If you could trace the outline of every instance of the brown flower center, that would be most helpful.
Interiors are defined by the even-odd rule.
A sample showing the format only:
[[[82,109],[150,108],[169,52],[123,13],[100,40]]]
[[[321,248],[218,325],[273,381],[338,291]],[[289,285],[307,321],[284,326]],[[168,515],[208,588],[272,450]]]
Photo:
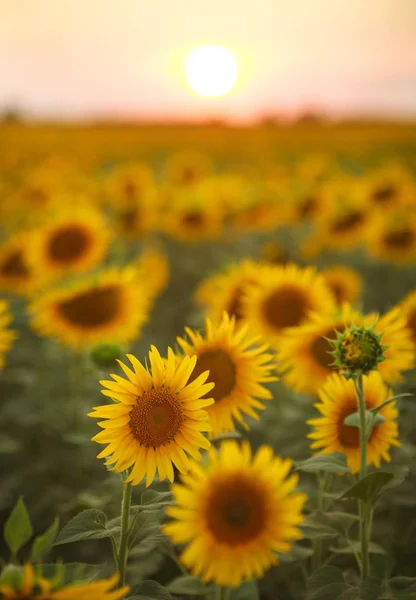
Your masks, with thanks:
[[[89,245],[90,239],[87,232],[82,227],[75,225],[70,225],[55,232],[49,243],[49,255],[56,263],[70,263],[78,259],[83,256]]]
[[[236,368],[234,363],[228,353],[221,349],[204,351],[198,356],[196,365],[191,375],[189,382],[191,382],[208,369],[210,372],[207,382],[215,383],[214,389],[209,392],[207,396],[213,398],[217,402],[229,395],[236,385]]]
[[[63,301],[59,304],[59,311],[64,318],[74,326],[82,328],[93,328],[111,324],[115,318],[119,315],[122,303],[122,291],[118,285],[108,285],[107,286],[82,292],[67,300]]]
[[[248,543],[262,534],[267,526],[267,508],[264,493],[257,483],[241,474],[227,476],[227,479],[214,482],[206,503],[205,518],[208,529],[217,542],[232,546]]]
[[[336,339],[335,329],[341,333],[345,330],[345,326],[336,326],[331,328],[315,340],[311,346],[311,353],[314,358],[319,364],[322,367],[329,372],[333,372],[333,368],[329,365],[335,361],[334,357],[329,352],[333,351],[333,346],[326,338],[332,340]]]
[[[137,399],[137,403],[131,411],[129,426],[131,431],[134,436],[143,446],[156,448],[160,446],[168,444],[173,441],[185,419],[180,401],[168,389],[162,388],[149,390]]]
[[[14,278],[20,278],[25,279],[30,276],[30,272],[26,264],[25,264],[21,250],[16,250],[8,256],[0,266],[0,273],[4,276]]]
[[[191,211],[187,213],[186,213],[182,216],[182,220],[183,224],[192,228],[197,228],[202,226],[204,221],[204,219],[202,213],[195,211]]]
[[[364,218],[364,212],[355,211],[347,214],[334,221],[331,228],[334,233],[345,233],[354,228],[362,222]]]
[[[345,286],[343,286],[341,282],[335,281],[329,281],[327,280],[326,282],[328,286],[333,294],[338,305],[340,305],[344,302],[349,300],[348,299],[346,292]]]
[[[263,303],[263,315],[268,324],[273,328],[279,331],[284,328],[299,325],[304,319],[308,311],[311,307],[307,297],[303,291],[295,287],[287,285],[280,288],[269,295]]]
[[[355,397],[353,397],[348,399],[348,403],[343,408],[338,416],[337,423],[338,439],[343,446],[350,448],[360,448],[360,431],[358,427],[356,427],[345,425],[344,421],[346,417],[358,411],[357,401]],[[375,404],[374,402],[366,398],[365,401],[366,409],[372,408]],[[379,425],[374,425],[368,440],[370,442]]]
[[[300,219],[305,219],[310,218],[318,207],[318,202],[316,197],[312,196],[308,196],[302,200],[299,204],[298,209],[298,215]]]
[[[400,249],[405,249],[411,246],[414,242],[415,238],[415,234],[413,230],[409,228],[402,228],[404,229],[397,230],[387,234],[384,237],[384,243],[388,246]]]
[[[416,306],[407,314],[406,326],[411,330],[414,341],[416,341]]]
[[[392,185],[387,184],[383,186],[376,188],[372,196],[373,201],[379,204],[384,204],[388,203],[395,198],[396,194],[396,188]]]

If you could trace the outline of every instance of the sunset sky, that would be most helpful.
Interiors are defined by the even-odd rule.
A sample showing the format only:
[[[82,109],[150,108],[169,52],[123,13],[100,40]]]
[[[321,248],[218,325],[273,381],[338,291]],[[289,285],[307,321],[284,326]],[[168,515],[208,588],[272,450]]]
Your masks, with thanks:
[[[110,116],[158,119],[184,119],[223,118],[242,122],[267,114],[283,113],[290,116],[309,108],[323,110],[331,115],[366,115],[416,118],[416,0],[0,0],[0,110],[14,105],[31,115],[46,118],[84,118]],[[234,92],[222,98],[200,98],[187,87],[183,72],[184,55],[193,47],[207,43],[220,44],[230,48],[237,55],[242,71],[240,82]]]

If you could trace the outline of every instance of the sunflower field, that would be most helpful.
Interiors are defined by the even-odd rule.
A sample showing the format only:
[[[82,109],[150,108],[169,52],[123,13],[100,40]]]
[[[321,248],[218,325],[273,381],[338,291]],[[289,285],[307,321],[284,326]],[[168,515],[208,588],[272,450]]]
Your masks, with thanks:
[[[1,561],[0,596],[1,600],[407,600],[416,597],[416,126],[369,123],[270,125],[238,129],[213,123],[206,126],[27,126],[4,123],[0,128],[0,358]]]

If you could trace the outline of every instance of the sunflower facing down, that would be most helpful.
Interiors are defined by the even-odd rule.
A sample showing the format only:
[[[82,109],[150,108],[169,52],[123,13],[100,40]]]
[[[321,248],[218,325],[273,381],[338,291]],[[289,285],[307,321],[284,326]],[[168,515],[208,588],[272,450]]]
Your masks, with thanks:
[[[212,428],[212,435],[216,436],[234,430],[237,422],[247,429],[244,419],[245,414],[259,420],[257,411],[265,409],[262,400],[272,399],[272,393],[261,384],[267,382],[275,381],[276,377],[271,375],[274,365],[271,361],[272,356],[266,352],[267,346],[259,344],[259,340],[247,334],[247,325],[236,330],[235,319],[224,313],[222,320],[218,326],[214,326],[210,320],[206,318],[206,331],[205,336],[188,328],[184,328],[190,341],[178,337],[177,341],[185,354],[196,358],[197,362],[191,378],[195,378],[205,371],[209,371],[208,381],[216,385],[210,395],[216,400],[207,410]]]
[[[115,588],[119,578],[118,572],[108,579],[104,579],[84,584],[73,584],[56,590],[56,582],[47,579],[38,575],[35,571],[33,565],[26,563],[23,569],[22,581],[11,584],[0,584],[0,595],[3,600],[121,600],[129,591],[129,586],[124,586],[116,590]]]
[[[146,487],[152,483],[157,470],[160,480],[167,478],[172,482],[174,477],[173,464],[182,473],[187,473],[191,463],[187,454],[201,461],[200,447],[206,449],[211,445],[202,433],[210,430],[207,413],[203,409],[213,403],[213,398],[204,398],[214,387],[214,383],[206,383],[208,375],[206,371],[191,379],[197,361],[196,357],[184,357],[180,362],[169,347],[167,360],[163,360],[154,345],[149,353],[150,369],[145,367],[132,355],[127,355],[134,370],[118,361],[128,379],[112,374],[113,381],[100,381],[105,388],[102,393],[114,400],[115,404],[95,407],[89,416],[103,420],[97,424],[104,429],[91,439],[107,446],[97,457],[107,459],[105,463],[114,471],[121,472],[132,469],[126,479],[136,485],[146,476]]]
[[[261,283],[248,289],[246,296],[243,300],[243,313],[251,331],[256,332],[268,343],[276,343],[287,328],[301,325],[308,319],[311,312],[317,312],[321,314],[332,314],[336,308],[335,300],[322,275],[317,274],[314,268],[300,268],[293,264],[281,267],[274,267],[273,272],[269,270]]]
[[[8,329],[8,325],[10,324],[11,320],[11,316],[8,309],[8,304],[4,301],[0,300],[0,371],[4,366],[4,357],[10,347],[17,336],[16,332]]]
[[[49,218],[44,224],[33,231],[29,248],[28,259],[33,269],[46,279],[52,279],[68,273],[80,273],[92,268],[98,264],[104,257],[108,247],[110,236],[110,232],[102,214],[94,207],[79,203],[72,207],[67,206],[50,214]]]
[[[324,277],[327,284],[334,296],[338,305],[340,307],[345,303],[354,304],[359,298],[361,294],[363,285],[361,276],[354,270],[343,266],[333,266],[321,271],[321,273]]]
[[[329,375],[333,374],[334,368],[330,365],[335,361],[331,353],[334,348],[328,340],[335,340],[337,331],[341,333],[351,323],[359,324],[362,319],[361,314],[353,310],[349,305],[344,305],[342,310],[331,315],[322,315],[318,313],[312,313],[308,321],[300,326],[286,329],[278,342],[277,351],[277,360],[283,375],[283,382],[293,390],[314,394],[325,383]]]
[[[144,281],[137,281],[136,269],[126,268],[122,269],[109,269],[94,277],[88,277],[69,286],[48,290],[31,303],[29,309],[32,315],[31,325],[41,335],[58,338],[62,343],[79,349],[110,340],[114,343],[124,343],[134,340],[140,333],[141,327],[147,319],[150,306],[149,294]]]
[[[357,473],[360,468],[360,441],[359,428],[345,425],[344,421],[347,416],[358,411],[357,400],[353,379],[347,380],[337,374],[333,374],[319,392],[320,401],[314,405],[323,416],[306,422],[315,428],[307,437],[314,440],[310,447],[316,450],[315,454],[342,452],[347,455],[347,462],[353,473]],[[389,450],[391,446],[400,446],[398,439],[398,426],[396,420],[398,416],[398,410],[393,402],[380,409],[380,414],[385,420],[381,423],[374,426],[369,437],[367,447],[367,465],[374,465],[379,469],[381,460],[391,461]],[[367,410],[376,407],[392,396],[391,392],[384,384],[378,372],[372,371],[370,375],[364,377],[364,397]]]
[[[214,581],[222,586],[237,587],[242,581],[260,577],[269,568],[279,562],[276,553],[285,553],[290,550],[292,541],[302,536],[297,526],[303,521],[302,509],[307,497],[295,491],[299,476],[289,474],[292,464],[291,459],[283,459],[274,456],[271,446],[262,446],[253,457],[249,442],[243,442],[240,447],[235,441],[227,440],[221,444],[220,449],[210,448],[207,465],[203,466],[193,463],[190,472],[182,478],[181,484],[173,484],[172,489],[176,505],[165,509],[172,520],[163,526],[163,530],[175,544],[186,544],[179,560],[194,574],[206,582]]]

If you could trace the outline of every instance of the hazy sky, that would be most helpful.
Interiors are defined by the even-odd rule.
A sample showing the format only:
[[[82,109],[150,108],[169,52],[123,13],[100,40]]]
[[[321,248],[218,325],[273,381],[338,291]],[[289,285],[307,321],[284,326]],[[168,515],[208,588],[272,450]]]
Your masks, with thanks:
[[[264,114],[282,111],[292,115],[304,107],[324,108],[334,114],[369,114],[416,117],[416,0],[0,0],[0,107],[16,105],[36,115],[70,117],[111,114],[158,118],[170,117],[179,118],[221,117],[245,120]],[[187,87],[181,70],[184,53],[194,46],[202,43],[216,43],[231,47],[240,59],[243,75],[239,87],[232,95],[220,99],[196,97]]]

